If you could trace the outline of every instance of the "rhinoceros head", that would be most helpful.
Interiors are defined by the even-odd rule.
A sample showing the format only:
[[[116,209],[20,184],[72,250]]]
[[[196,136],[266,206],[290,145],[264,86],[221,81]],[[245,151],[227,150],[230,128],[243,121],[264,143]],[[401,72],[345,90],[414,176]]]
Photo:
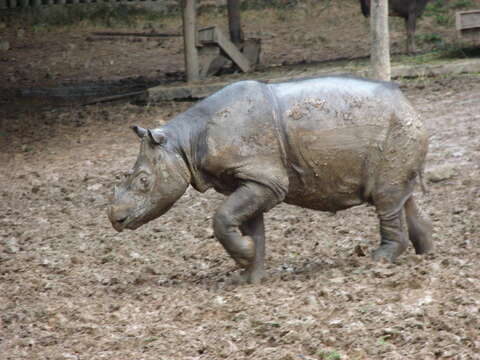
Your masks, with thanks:
[[[190,180],[190,174],[184,160],[170,142],[167,135],[161,130],[149,130],[133,125],[132,130],[141,138],[140,153],[133,168],[126,176],[122,183],[115,187],[113,200],[108,209],[108,216],[114,228],[119,232],[126,228],[133,230],[165,213],[182,195],[188,187]]]

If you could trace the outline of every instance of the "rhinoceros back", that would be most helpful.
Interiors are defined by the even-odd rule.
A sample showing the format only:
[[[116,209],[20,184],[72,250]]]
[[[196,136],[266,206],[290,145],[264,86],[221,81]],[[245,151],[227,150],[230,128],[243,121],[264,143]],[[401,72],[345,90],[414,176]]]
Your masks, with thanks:
[[[277,101],[277,110],[286,151],[290,186],[286,201],[295,204],[316,209],[334,211],[350,207],[368,201],[369,193],[375,182],[375,176],[385,142],[393,121],[408,121],[400,114],[409,104],[394,84],[347,77],[325,77],[270,85],[269,86]]]

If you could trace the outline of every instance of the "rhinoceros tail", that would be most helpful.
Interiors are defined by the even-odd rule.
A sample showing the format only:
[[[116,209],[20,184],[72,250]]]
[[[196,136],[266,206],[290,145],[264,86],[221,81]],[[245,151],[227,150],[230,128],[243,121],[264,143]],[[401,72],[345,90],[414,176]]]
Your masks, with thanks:
[[[424,179],[424,167],[422,167],[418,173],[419,180],[421,189],[423,194],[427,194],[429,191],[425,184]]]

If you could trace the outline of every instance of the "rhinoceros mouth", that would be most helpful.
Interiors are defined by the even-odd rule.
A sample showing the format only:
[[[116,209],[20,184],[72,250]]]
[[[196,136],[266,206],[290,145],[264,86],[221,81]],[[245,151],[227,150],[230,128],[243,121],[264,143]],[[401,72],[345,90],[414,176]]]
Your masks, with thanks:
[[[145,213],[138,217],[132,216],[133,215],[128,216],[124,219],[111,221],[113,228],[118,232],[122,232],[126,229],[131,230],[135,230],[147,223],[155,219],[165,213],[173,204],[165,208],[159,210],[155,212]]]
[[[126,229],[131,230],[135,230],[141,226],[142,224],[133,220],[126,219],[120,222],[112,222],[112,225],[114,229],[118,232],[124,232],[122,231]]]
[[[124,230],[125,226],[124,221],[119,222],[117,221],[111,221],[112,227],[118,232],[122,232]]]
[[[143,224],[139,222],[132,221],[128,223],[123,227],[130,230],[135,230],[141,226],[143,225]]]

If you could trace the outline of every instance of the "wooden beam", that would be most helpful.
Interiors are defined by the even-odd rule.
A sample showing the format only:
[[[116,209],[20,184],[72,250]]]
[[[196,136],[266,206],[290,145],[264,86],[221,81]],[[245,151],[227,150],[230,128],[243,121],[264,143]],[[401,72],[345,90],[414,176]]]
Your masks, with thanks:
[[[371,0],[371,20],[370,24],[371,30],[371,64],[372,72],[371,77],[378,80],[390,81],[391,77],[390,52],[389,40],[388,17],[388,0]]]
[[[228,0],[227,3],[228,18],[230,39],[237,47],[243,42],[244,38],[243,33],[241,28],[240,7],[240,0]]]
[[[122,37],[126,36],[139,37],[166,37],[164,38],[173,37],[178,37],[182,36],[181,34],[177,33],[143,33],[131,32],[133,33],[125,32],[110,32],[106,31],[108,32],[94,32],[90,35],[99,36],[108,36],[115,37],[113,36]]]
[[[182,0],[181,3],[182,7],[183,21],[184,52],[186,74],[187,82],[199,81],[199,62],[196,44],[196,0]]]
[[[250,69],[250,62],[228,38],[216,27],[210,27],[208,28],[202,29],[199,31],[198,38],[199,44],[217,44],[234,63],[244,72],[248,72]]]
[[[480,29],[480,10],[471,10],[469,11],[462,11],[456,12],[456,29],[460,31],[462,30],[475,29]]]

